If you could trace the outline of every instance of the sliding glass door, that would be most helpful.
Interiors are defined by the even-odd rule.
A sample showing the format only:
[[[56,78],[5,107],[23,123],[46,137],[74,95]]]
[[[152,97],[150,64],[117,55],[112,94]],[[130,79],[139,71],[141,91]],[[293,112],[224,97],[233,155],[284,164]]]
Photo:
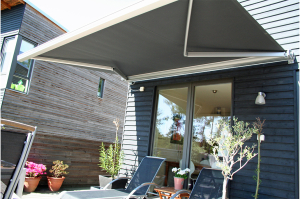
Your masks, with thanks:
[[[160,89],[158,92],[158,99],[156,117],[156,121],[154,138],[153,149],[153,155],[166,158],[165,165],[160,173],[166,176],[164,181],[161,183],[167,186],[173,186],[173,176],[171,170],[174,167],[179,167],[182,161],[183,149],[183,145],[185,134],[185,129],[187,109],[188,87],[182,87],[180,88],[176,88]]]
[[[231,113],[231,83],[222,83],[218,84],[199,85],[194,87],[194,99],[193,108],[192,129],[191,145],[190,154],[191,162],[195,167],[195,169],[191,176],[192,179],[196,179],[199,173],[203,167],[210,168],[217,168],[216,164],[215,159],[212,154],[212,148],[207,142],[208,139],[213,138],[217,135],[221,133],[217,126],[218,121],[222,119],[226,120],[230,119]]]
[[[152,155],[166,158],[166,161],[160,172],[160,176],[165,175],[165,180],[160,185],[174,187],[172,168],[176,167],[180,167],[184,168],[188,167],[192,170],[189,176],[191,185],[196,178],[203,167],[210,168],[217,168],[215,161],[212,155],[212,150],[211,146],[207,144],[207,139],[213,138],[220,133],[217,127],[218,121],[222,119],[230,119],[231,114],[232,94],[232,85],[230,81],[225,81],[221,82],[209,82],[196,84],[192,84],[170,88],[159,88],[158,91],[155,121],[155,129],[153,143]]]

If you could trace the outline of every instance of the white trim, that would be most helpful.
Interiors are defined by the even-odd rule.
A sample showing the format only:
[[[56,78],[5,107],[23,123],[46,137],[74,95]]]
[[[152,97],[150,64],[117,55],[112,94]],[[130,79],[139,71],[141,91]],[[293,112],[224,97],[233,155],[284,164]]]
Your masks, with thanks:
[[[19,34],[19,30],[15,30],[13,31],[8,32],[4,33],[1,33],[1,38],[2,38],[15,35]]]
[[[42,57],[37,56],[37,57],[34,58],[35,60],[46,61],[58,63],[72,65],[76,66],[80,66],[90,68],[99,69],[103,70],[114,71],[113,67],[100,65],[86,63],[80,62],[71,61],[58,59]]]
[[[186,57],[287,57],[286,52],[186,52]]]
[[[275,62],[282,61],[287,61],[287,58],[281,57],[246,57],[248,58],[244,58],[226,61],[207,64],[193,66],[174,69],[167,70],[148,73],[140,74],[138,75],[128,76],[128,81],[131,82],[142,81],[161,78],[171,77],[191,74],[198,73],[227,69],[248,66],[258,64],[262,64]]]
[[[144,13],[176,1],[177,0],[143,0],[118,12],[112,14],[96,21],[81,28],[71,32],[67,33],[45,43],[33,49],[19,55],[18,57],[18,61],[24,61],[28,59],[31,59],[37,56],[54,49],[76,40],[103,29],[137,16]]]

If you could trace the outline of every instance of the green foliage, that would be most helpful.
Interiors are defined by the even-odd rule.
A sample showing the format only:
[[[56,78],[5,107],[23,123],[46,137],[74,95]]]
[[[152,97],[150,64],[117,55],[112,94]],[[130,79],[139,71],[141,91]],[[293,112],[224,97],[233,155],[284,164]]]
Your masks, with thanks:
[[[173,173],[175,173],[175,177],[187,179],[188,175],[187,174],[191,171],[189,170],[191,169],[187,168],[183,170],[179,168],[174,167],[172,170]]]
[[[100,145],[99,154],[99,160],[100,164],[98,164],[101,168],[111,175],[113,179],[117,176],[122,164],[124,155],[122,151],[121,150],[121,146],[119,143],[118,139],[117,134],[119,127],[119,119],[113,120],[116,127],[116,135],[115,142],[114,144],[110,144],[108,148],[106,150],[103,142],[101,146]]]
[[[54,166],[53,164],[52,169],[49,170],[50,174],[51,172],[52,174],[55,178],[60,178],[64,175],[70,173],[66,171],[65,171],[69,166],[67,164],[63,164],[63,161],[57,160],[55,161],[53,161]]]
[[[112,176],[113,179],[118,173],[121,167],[122,162],[123,158],[123,152],[121,151],[121,147],[119,143],[118,142],[118,138],[116,138],[116,142],[114,143],[118,143],[114,145],[112,144],[111,143],[106,151],[105,147],[103,143],[102,144],[100,147],[99,154],[100,152],[99,163],[100,161],[99,167],[100,167]]]
[[[233,118],[233,125],[231,126],[229,121],[225,121],[223,120],[219,122],[219,127],[221,134],[216,136],[212,139],[208,140],[208,142],[213,148],[213,154],[217,162],[217,166],[219,166],[225,179],[223,183],[227,183],[227,179],[233,180],[233,175],[243,168],[249,161],[257,155],[254,151],[256,145],[248,146],[244,143],[251,138],[253,134],[258,134],[258,129],[254,124],[254,127],[250,127],[249,123],[237,120],[237,118]],[[223,198],[225,198],[226,192],[226,184],[223,187]],[[233,166],[238,163],[239,165],[238,169],[233,170]],[[218,156],[221,155],[222,159]]]

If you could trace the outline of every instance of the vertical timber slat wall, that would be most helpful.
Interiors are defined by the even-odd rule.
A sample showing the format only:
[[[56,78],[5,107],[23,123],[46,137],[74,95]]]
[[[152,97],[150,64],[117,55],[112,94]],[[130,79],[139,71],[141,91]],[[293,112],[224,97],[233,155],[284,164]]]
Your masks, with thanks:
[[[23,94],[7,89],[6,90],[2,106],[2,117],[13,120],[32,125],[37,126],[37,133],[29,155],[28,160],[38,163],[46,164],[47,168],[51,168],[52,162],[57,159],[62,160],[70,166],[68,170],[69,172],[63,185],[65,186],[88,185],[99,185],[98,174],[106,174],[98,167],[99,159],[99,147],[103,141],[107,145],[115,140],[115,126],[112,121],[117,117],[120,118],[121,123],[119,131],[119,141],[122,138],[124,114],[126,103],[128,83],[124,81],[118,75],[95,71],[61,64],[39,61],[35,61],[30,88],[28,94]],[[63,30],[33,8],[26,4],[25,13],[19,34],[26,38],[35,42],[41,44],[64,33]],[[100,77],[106,79],[103,99],[97,97],[98,86]],[[46,178],[44,177],[40,184],[46,185]]]
[[[285,63],[275,63],[267,65],[262,65],[214,72],[171,78],[141,82],[138,82],[131,88],[136,89],[142,86],[151,90],[157,86],[184,83],[230,78],[234,79],[234,96],[233,103],[234,109],[233,114],[241,120],[252,122],[258,117],[266,120],[263,133],[266,135],[266,141],[263,142],[261,148],[262,157],[261,166],[261,179],[262,181],[259,192],[259,197],[276,199],[283,198],[296,198],[297,190],[294,189],[297,184],[297,165],[294,164],[298,144],[295,138],[295,122],[294,113],[295,109],[294,94],[294,73],[298,68],[298,64],[289,65]],[[135,158],[140,159],[151,152],[146,150],[151,140],[142,140],[151,136],[150,130],[153,105],[154,93],[141,93],[134,94],[134,98],[129,94],[126,116],[123,148],[126,148],[125,157],[125,163],[127,168],[136,165]],[[252,177],[255,173],[257,158],[249,163],[245,168],[235,175],[231,184],[230,199],[250,199],[255,192],[256,183]],[[266,105],[260,106],[254,103],[258,92],[262,91],[267,92]],[[254,136],[249,143],[251,144],[257,142]],[[129,141],[124,141],[130,137],[133,138]]]

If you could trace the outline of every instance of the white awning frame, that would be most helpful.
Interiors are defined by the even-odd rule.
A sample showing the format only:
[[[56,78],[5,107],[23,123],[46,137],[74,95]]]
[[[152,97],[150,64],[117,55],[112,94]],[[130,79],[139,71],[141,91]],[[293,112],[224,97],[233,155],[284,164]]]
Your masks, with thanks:
[[[136,75],[130,76],[128,76],[128,80],[129,82],[133,82],[149,80],[161,78],[172,77],[184,75],[214,71],[234,68],[243,67],[259,64],[264,64],[284,61],[288,60],[292,60],[291,64],[292,62],[293,64],[295,57],[293,53],[291,54],[287,54],[286,57],[249,57],[238,59],[226,61],[212,63],[187,67],[167,70],[155,72]],[[292,51],[287,51],[290,52]]]
[[[193,4],[193,0],[189,0],[189,4],[187,18],[186,28],[184,44],[184,53],[183,53],[185,57],[265,57],[276,58],[276,57],[288,60],[289,63],[294,63],[294,61],[295,57],[290,55],[292,55],[291,51],[281,52],[187,52],[187,46],[189,31],[192,10]]]
[[[104,71],[110,72],[114,72],[122,77],[129,82],[141,81],[189,74],[205,72],[225,69],[275,62],[284,61],[288,61],[288,63],[294,63],[295,56],[292,51],[278,52],[187,52],[187,46],[190,22],[193,2],[193,0],[189,0],[184,47],[184,57],[226,57],[233,58],[239,57],[239,59],[230,60],[199,65],[185,67],[141,74],[129,76],[127,76],[116,66],[107,66],[88,63],[75,61],[65,60],[40,56],[42,54],[64,45],[81,38],[129,19],[162,6],[169,4],[178,0],[143,0],[120,11],[110,15],[72,32],[62,35],[18,56],[18,61],[24,61],[28,59],[34,59],[71,65]]]
[[[26,52],[19,55],[18,56],[17,60],[21,62],[30,59],[36,59],[39,55],[76,40],[116,24],[122,22],[139,15],[155,9],[174,2],[178,0],[141,0],[141,1],[130,6],[124,9],[107,16],[94,22],[76,30],[62,35],[39,46]],[[38,60],[42,60],[41,56]],[[44,57],[42,58],[46,61]]]

